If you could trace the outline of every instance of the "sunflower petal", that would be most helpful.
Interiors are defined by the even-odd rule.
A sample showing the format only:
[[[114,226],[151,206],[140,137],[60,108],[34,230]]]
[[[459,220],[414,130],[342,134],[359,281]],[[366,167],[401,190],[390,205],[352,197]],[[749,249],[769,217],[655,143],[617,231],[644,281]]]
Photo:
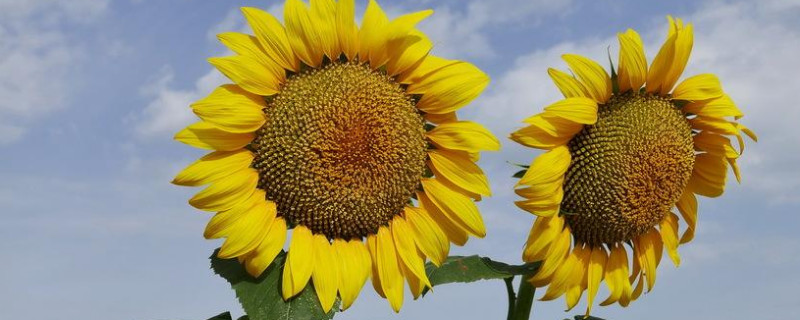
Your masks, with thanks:
[[[565,98],[582,97],[588,97],[583,88],[580,82],[572,76],[566,73],[556,69],[552,68],[548,68],[548,73],[551,78],[556,86],[561,92]]]
[[[235,85],[222,85],[216,89],[207,97],[192,104],[191,107],[196,115],[206,122],[224,131],[238,133],[255,132],[265,123],[266,119],[262,109],[265,107],[263,98],[249,93]]]
[[[358,28],[355,23],[355,0],[339,0],[336,4],[336,31],[341,50],[349,60],[354,60],[358,52]]]
[[[568,227],[564,227],[560,232],[553,242],[549,245],[546,257],[538,270],[529,280],[535,287],[541,287],[550,283],[555,271],[562,266],[562,261],[567,258],[570,247],[572,235]],[[555,217],[552,219],[557,219],[564,220],[561,217]]]
[[[500,144],[496,137],[483,126],[474,122],[468,121],[458,121],[454,122],[444,123],[431,130],[426,133],[427,137],[436,145],[442,148],[454,150],[460,150],[470,152],[470,153],[485,150],[495,151],[500,149]]]
[[[373,48],[382,45],[381,41],[383,38],[384,31],[389,22],[388,18],[377,2],[373,0],[369,0],[363,18],[361,26],[358,33],[358,39],[359,51],[358,55],[360,60],[365,61],[370,61],[371,57],[370,54]]]
[[[228,177],[214,181],[207,187],[189,200],[190,205],[201,210],[208,211],[223,211],[229,209],[238,203],[249,197],[256,189],[258,174],[254,169],[246,168],[231,173]]]
[[[415,12],[403,15],[395,19],[390,22],[372,38],[373,42],[369,48],[369,58],[370,66],[376,69],[384,65],[393,58],[393,55],[401,52],[400,48],[405,41],[407,35],[414,30],[415,25],[433,13],[433,10],[422,10],[424,11]]]
[[[604,278],[604,269],[607,263],[608,255],[604,247],[598,246],[591,249],[589,265],[587,272],[588,292],[587,310],[585,314],[587,317],[590,313],[594,299],[596,296],[601,282]]]
[[[523,261],[532,262],[544,260],[547,256],[548,251],[553,242],[557,239],[563,228],[564,219],[557,217],[542,217],[536,219],[532,227],[523,252]]]
[[[403,276],[399,266],[398,256],[392,236],[392,231],[386,227],[380,227],[376,237],[376,256],[372,258],[377,261],[377,270],[382,289],[391,306],[395,312],[399,312],[403,302],[403,289],[404,287]]]
[[[725,158],[707,153],[703,153],[696,156],[694,168],[692,175],[688,183],[689,187],[696,193],[708,197],[717,197],[723,193],[726,181],[726,171],[727,171]]]
[[[399,44],[390,49],[390,53],[395,55],[388,60],[386,67],[389,76],[394,76],[403,73],[419,63],[428,55],[434,44],[422,33],[413,29],[408,36],[404,37],[402,41],[397,41]]]
[[[696,101],[712,99],[718,98],[723,96],[723,92],[718,78],[712,74],[699,74],[686,79],[678,85],[672,93],[672,99],[677,100]]]
[[[446,213],[439,209],[437,205],[433,203],[429,196],[424,192],[417,192],[417,199],[419,199],[420,211],[421,214],[425,214],[432,219],[452,243],[460,246],[464,245],[468,240],[468,236],[465,229],[460,226],[454,219],[456,217],[451,217]],[[447,248],[449,249],[449,244]]]
[[[272,263],[274,259],[281,250],[285,242],[287,233],[287,229],[285,220],[279,216],[271,223],[265,237],[256,248],[253,255],[246,260],[245,266],[248,273],[254,277],[260,276],[267,267]]]
[[[438,225],[420,208],[404,207],[404,216],[408,223],[410,229],[416,242],[417,247],[428,257],[429,257],[434,265],[439,266],[446,260],[450,246],[446,235]]]
[[[277,19],[270,14],[257,8],[245,7],[241,10],[261,46],[268,56],[279,65],[285,69],[297,72],[300,68],[300,61],[294,53],[290,44],[289,39],[283,26]]]
[[[643,43],[638,33],[632,29],[628,29],[625,33],[619,33],[618,38],[620,45],[618,74],[619,92],[625,92],[632,89],[636,93],[645,82],[647,77],[647,61],[645,56]]]
[[[286,27],[287,36],[292,49],[299,59],[306,64],[312,67],[319,67],[323,59],[324,52],[323,43],[311,14],[305,4],[300,0],[286,0],[284,7],[284,20]]]
[[[694,145],[697,149],[708,152],[710,154],[731,159],[736,159],[741,155],[736,151],[727,137],[717,134],[703,131],[693,137]]]
[[[687,243],[693,239],[696,227],[697,219],[697,201],[695,195],[691,190],[688,189],[684,191],[676,205],[687,225],[687,227],[680,239],[680,244]]]
[[[335,253],[328,240],[324,235],[318,234],[313,236],[313,255],[314,263],[312,273],[313,284],[321,305],[324,312],[329,312],[333,305],[336,299],[339,274],[337,260]]]
[[[661,94],[666,95],[673,87],[683,72],[691,54],[693,43],[693,31],[691,23],[683,26],[679,18],[675,24],[675,29],[676,35],[674,45],[674,56],[671,62],[669,70],[665,75],[661,88]]]
[[[534,159],[524,176],[518,181],[517,185],[535,185],[559,182],[563,177],[571,162],[571,155],[567,146],[559,146],[545,153]]]
[[[266,65],[262,64],[258,59],[247,56],[230,56],[226,57],[209,58],[208,61],[222,73],[231,80],[242,88],[254,94],[265,96],[269,96],[278,93],[281,85],[285,79],[285,73],[283,69],[272,64]]]
[[[337,32],[336,17],[336,3],[332,0],[310,0],[310,7],[312,22],[319,37],[321,47],[322,47],[324,54],[332,60],[337,60],[341,52]]]
[[[661,223],[660,226],[660,232],[662,240],[672,261],[676,267],[680,265],[680,257],[677,250],[679,245],[678,234],[678,217],[673,212],[669,212]]]
[[[410,94],[423,94],[416,106],[422,111],[428,113],[435,113],[439,114],[451,112],[459,109],[477,97],[489,83],[489,77],[479,69],[470,63],[460,61],[455,63],[447,65],[436,71],[432,72],[409,85],[406,91]]]
[[[245,199],[226,210],[221,211],[215,214],[210,220],[206,226],[203,236],[207,239],[214,239],[226,237],[233,233],[238,226],[240,219],[250,213],[251,209],[256,205],[256,202],[263,201],[265,194],[263,191],[257,190],[255,192]]]
[[[598,103],[605,103],[610,99],[612,91],[612,85],[610,77],[602,66],[592,60],[578,55],[570,54],[566,54],[561,56],[571,69],[577,76],[580,79],[586,93]]]
[[[392,222],[391,229],[394,242],[400,262],[404,265],[406,270],[410,271],[416,279],[420,281],[422,285],[430,288],[432,286],[426,274],[424,258],[419,256],[417,247],[413,238],[411,237],[412,231],[408,223],[403,217],[395,216]],[[407,276],[409,275],[404,272]]]
[[[540,298],[541,301],[547,301],[555,299],[564,294],[568,290],[567,286],[571,281],[575,269],[579,267],[578,252],[582,250],[581,246],[576,246],[567,256],[565,261],[558,267],[552,275],[552,279],[543,297]],[[538,274],[531,279],[532,283]]]
[[[531,125],[518,130],[509,135],[511,139],[523,145],[535,148],[544,149],[550,149],[566,144],[572,137],[583,129],[584,125],[572,121],[557,117],[546,117],[540,114],[528,118],[524,120]]]
[[[342,309],[345,310],[350,307],[358,296],[364,284],[369,276],[371,268],[371,259],[365,245],[362,241],[358,240],[345,241],[341,239],[334,239],[333,247],[339,262],[339,280],[338,285],[339,291],[342,301]]]
[[[243,148],[255,138],[255,133],[234,133],[223,131],[208,123],[202,121],[193,124],[178,132],[174,137],[174,139],[181,142],[198,148],[222,151],[231,151]]]
[[[478,210],[473,201],[467,197],[450,189],[439,181],[435,179],[430,179],[426,178],[421,180],[422,188],[428,196],[432,203],[463,229],[478,237],[484,237],[486,233],[485,226]]]
[[[693,102],[686,105],[682,108],[683,112],[705,117],[716,118],[733,117],[737,119],[743,117],[744,115],[740,109],[739,109],[728,95],[724,94],[722,96],[712,99]]]
[[[218,257],[225,259],[241,256],[255,250],[265,237],[268,230],[276,216],[276,208],[273,202],[261,199],[253,202],[253,206],[246,210],[244,214],[237,220],[235,231],[230,233],[218,252]],[[263,194],[263,192],[258,193]]]
[[[593,124],[597,122],[598,104],[593,100],[588,98],[576,97],[574,98],[567,98],[552,104],[544,108],[544,112],[543,116],[548,117],[557,117],[577,123],[584,124]]]
[[[718,133],[728,135],[739,135],[739,131],[734,122],[731,122],[724,119],[709,117],[702,116],[698,116],[688,120],[693,129],[695,129]]]
[[[296,295],[302,291],[311,277],[315,265],[314,256],[314,244],[312,232],[307,228],[301,225],[298,225],[294,227],[284,269],[282,280],[282,295],[285,301]]]
[[[429,151],[428,154],[429,158],[428,165],[437,177],[448,181],[453,184],[470,192],[487,196],[491,195],[486,177],[480,168],[470,160],[469,155],[465,152],[461,152],[441,149]]]
[[[184,169],[173,179],[172,183],[177,185],[190,186],[198,186],[210,183],[228,176],[231,173],[249,167],[254,157],[250,151],[243,149],[235,151],[217,151],[210,153],[196,161]]]

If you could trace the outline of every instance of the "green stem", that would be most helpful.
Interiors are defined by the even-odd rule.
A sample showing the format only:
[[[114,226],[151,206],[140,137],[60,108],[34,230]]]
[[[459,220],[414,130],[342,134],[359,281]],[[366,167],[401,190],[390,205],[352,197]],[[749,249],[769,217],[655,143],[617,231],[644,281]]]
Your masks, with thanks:
[[[507,320],[514,320],[513,316],[515,308],[516,300],[516,295],[513,288],[513,281],[515,277],[511,276],[513,277],[504,278],[506,286],[508,297],[508,305],[509,303],[508,309]]]
[[[513,316],[513,320],[528,320],[531,312],[535,290],[535,287],[529,282],[530,276],[523,276],[520,283],[515,304]]]

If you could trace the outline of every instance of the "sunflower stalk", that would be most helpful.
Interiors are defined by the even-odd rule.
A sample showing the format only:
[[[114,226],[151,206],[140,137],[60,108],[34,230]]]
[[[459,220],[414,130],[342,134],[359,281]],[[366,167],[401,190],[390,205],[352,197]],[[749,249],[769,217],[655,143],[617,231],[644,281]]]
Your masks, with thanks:
[[[528,320],[531,313],[535,291],[535,287],[528,281],[533,274],[529,275],[523,275],[521,279],[513,309],[513,315],[510,309],[509,312],[509,320]]]

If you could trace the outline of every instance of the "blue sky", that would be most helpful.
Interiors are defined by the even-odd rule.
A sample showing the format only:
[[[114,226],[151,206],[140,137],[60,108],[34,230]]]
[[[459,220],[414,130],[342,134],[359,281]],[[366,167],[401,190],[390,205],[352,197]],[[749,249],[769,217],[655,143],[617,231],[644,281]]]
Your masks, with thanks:
[[[202,231],[209,216],[185,204],[196,190],[169,185],[173,174],[203,153],[172,141],[172,134],[194,119],[187,105],[224,81],[204,60],[226,52],[213,36],[217,32],[245,30],[237,7],[254,5],[279,14],[282,4],[275,1],[218,1],[0,0],[0,241],[0,298],[4,319],[204,319],[225,310],[242,313],[227,283],[210,272],[207,257],[220,242],[203,240]],[[501,138],[522,125],[519,121],[559,98],[545,71],[548,66],[564,68],[561,53],[579,53],[605,63],[608,49],[616,56],[616,33],[632,27],[641,33],[651,59],[666,34],[666,13],[681,17],[695,25],[695,49],[685,74],[717,73],[727,91],[747,115],[742,121],[759,133],[761,142],[749,144],[740,163],[744,177],[742,185],[730,181],[725,195],[717,199],[701,198],[698,232],[695,241],[681,248],[682,264],[677,269],[664,259],[655,290],[625,309],[616,306],[595,308],[593,314],[610,319],[672,319],[676,318],[779,319],[799,306],[800,266],[800,169],[800,135],[795,131],[800,115],[794,98],[800,88],[800,20],[800,3],[796,0],[736,1],[673,1],[669,2],[540,0],[458,1],[381,2],[392,15],[433,7],[435,14],[419,26],[434,39],[436,55],[472,61],[490,75],[493,81],[481,97],[463,110],[464,118],[482,122]],[[538,153],[503,140],[503,151],[485,155],[480,163],[488,173],[495,195],[479,204],[489,231],[486,239],[473,239],[453,254],[480,254],[516,264],[533,217],[513,207],[510,175],[516,170],[505,162],[527,163]],[[502,319],[505,315],[505,293],[502,281],[438,287],[421,301],[408,300],[398,315],[367,286],[353,307],[336,319]],[[584,304],[565,314],[563,300],[534,303],[534,319],[560,319],[582,311]]]

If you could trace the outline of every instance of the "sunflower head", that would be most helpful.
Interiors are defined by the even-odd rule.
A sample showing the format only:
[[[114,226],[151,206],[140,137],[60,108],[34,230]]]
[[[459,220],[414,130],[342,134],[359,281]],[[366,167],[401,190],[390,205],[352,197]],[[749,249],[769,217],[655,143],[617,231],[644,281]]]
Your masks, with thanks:
[[[224,33],[218,37],[236,55],[208,60],[234,83],[221,86],[190,107],[201,120],[178,133],[176,139],[192,146],[214,150],[179,173],[173,183],[190,186],[209,185],[189,201],[195,208],[215,212],[203,234],[208,238],[226,238],[218,254],[222,258],[238,258],[254,277],[262,273],[285,246],[288,231],[292,233],[283,273],[282,294],[287,300],[299,293],[311,279],[324,311],[331,309],[338,295],[344,308],[350,307],[368,278],[397,312],[402,304],[405,281],[416,299],[429,284],[423,265],[427,259],[439,265],[448,255],[450,242],[463,246],[469,235],[484,237],[485,226],[474,202],[489,193],[487,179],[475,162],[479,151],[500,149],[497,139],[477,122],[459,121],[454,113],[479,95],[488,83],[488,76],[469,63],[431,56],[432,42],[414,26],[433,12],[428,10],[389,19],[375,1],[369,1],[360,27],[355,24],[354,0],[312,1],[310,7],[299,0],[287,0],[284,7],[284,25],[267,12],[252,8],[241,9],[255,35]]]
[[[714,197],[721,195],[725,185],[728,165],[739,181],[740,177],[736,162],[744,147],[742,133],[755,140],[753,132],[736,121],[744,115],[723,91],[716,75],[703,74],[687,78],[676,86],[689,58],[693,43],[693,26],[669,17],[670,29],[665,42],[648,68],[641,39],[632,29],[618,35],[620,46],[618,69],[611,71],[611,76],[597,63],[581,56],[569,54],[562,56],[575,76],[550,68],[548,73],[565,98],[546,107],[543,112],[524,120],[529,125],[511,134],[511,138],[520,144],[547,151],[534,160],[526,173],[520,180],[516,192],[525,199],[515,203],[521,208],[537,215],[523,253],[525,262],[543,261],[541,268],[530,280],[535,286],[549,286],[542,300],[550,300],[566,294],[567,308],[572,309],[588,289],[588,316],[601,282],[607,283],[610,294],[600,305],[618,303],[625,307],[642,293],[645,281],[649,292],[655,283],[657,267],[664,249],[676,265],[680,262],[676,247],[693,239],[696,222],[697,204],[695,195]],[[672,211],[676,207],[687,226],[679,238],[679,216]],[[732,146],[729,137],[735,137],[739,143],[738,150]],[[626,247],[632,251],[630,264]]]

